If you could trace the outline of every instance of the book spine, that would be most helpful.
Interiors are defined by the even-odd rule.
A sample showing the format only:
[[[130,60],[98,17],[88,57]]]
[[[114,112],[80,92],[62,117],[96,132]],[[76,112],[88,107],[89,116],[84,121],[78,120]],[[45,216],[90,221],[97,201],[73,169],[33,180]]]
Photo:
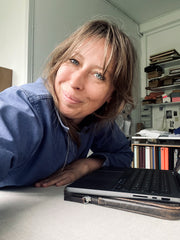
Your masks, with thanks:
[[[150,169],[151,168],[150,161],[150,148],[151,147],[147,146],[145,148],[145,167],[146,169]]]
[[[139,151],[138,146],[134,146],[133,150],[134,152],[134,168],[138,168],[139,162],[139,156],[138,158],[139,153],[138,155]]]
[[[143,148],[141,145],[139,148],[139,168],[143,168]]]
[[[170,148],[166,147],[164,149],[164,170],[169,170],[169,149]]]
[[[172,170],[174,169],[174,148],[171,148],[170,146],[169,151],[169,169]]]
[[[145,146],[143,146],[142,153],[142,168],[145,168]]]
[[[158,164],[160,170],[161,168],[161,147],[158,147],[158,160],[159,166]]]
[[[151,147],[150,148],[150,168],[153,169],[153,160],[154,162],[153,155],[153,149],[155,148]]]
[[[155,147],[152,147],[152,162],[153,166],[152,164],[152,169],[156,169],[155,155]]]

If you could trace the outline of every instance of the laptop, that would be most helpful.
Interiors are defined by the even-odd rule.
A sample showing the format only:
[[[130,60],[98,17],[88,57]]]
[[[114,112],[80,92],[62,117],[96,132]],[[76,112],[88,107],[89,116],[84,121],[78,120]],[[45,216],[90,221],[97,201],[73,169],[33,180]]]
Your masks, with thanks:
[[[162,202],[176,203],[180,203],[180,174],[174,171],[168,170],[149,169],[135,168],[128,168],[124,169],[120,168],[109,168],[105,167],[95,171],[81,178],[73,183],[66,186],[65,189],[65,194],[80,194],[86,196],[98,196],[112,198],[122,198],[135,199],[148,200]]]

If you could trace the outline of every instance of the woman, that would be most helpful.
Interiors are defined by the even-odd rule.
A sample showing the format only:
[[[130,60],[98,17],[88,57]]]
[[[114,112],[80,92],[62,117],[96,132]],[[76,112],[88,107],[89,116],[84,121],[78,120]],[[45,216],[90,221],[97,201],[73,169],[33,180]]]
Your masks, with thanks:
[[[126,35],[120,31],[116,25],[104,20],[95,20],[85,24],[56,48],[51,55],[45,73],[44,78],[39,78],[36,82],[19,87],[13,87],[3,91],[0,96],[0,187],[9,186],[25,186],[35,184],[36,187],[44,187],[53,185],[61,186],[72,182],[86,174],[103,166],[130,167],[132,159],[132,153],[129,146],[129,143],[114,121],[117,115],[120,113],[127,103],[133,105],[131,90],[132,86],[135,57],[134,49],[130,41]],[[91,148],[92,154],[87,157],[88,153]]]

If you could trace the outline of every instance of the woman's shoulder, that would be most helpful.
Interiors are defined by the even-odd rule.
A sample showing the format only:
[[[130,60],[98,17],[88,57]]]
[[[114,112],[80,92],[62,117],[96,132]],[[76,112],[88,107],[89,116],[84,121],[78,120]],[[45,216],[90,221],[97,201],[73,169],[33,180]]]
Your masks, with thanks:
[[[13,86],[6,89],[0,93],[1,96],[4,97],[7,95],[8,96],[12,96],[17,94],[17,95],[23,92],[28,96],[44,96],[49,97],[51,96],[44,84],[44,79],[40,78],[38,78],[35,82],[29,83],[23,85],[17,86]]]
[[[20,86],[14,86],[7,89],[0,93],[0,98],[1,102],[4,102],[7,106],[8,104],[13,105],[22,105],[26,103],[26,105],[30,105],[29,104],[34,106],[40,103],[41,101],[41,104],[48,101],[53,102],[51,94],[49,93],[44,84],[44,80],[41,78],[38,79],[38,80],[32,83],[28,83]]]
[[[38,78],[35,82],[26,84],[19,87],[19,90],[24,92],[28,97],[47,98],[51,97],[51,96],[46,87],[45,86],[45,80],[41,78]]]

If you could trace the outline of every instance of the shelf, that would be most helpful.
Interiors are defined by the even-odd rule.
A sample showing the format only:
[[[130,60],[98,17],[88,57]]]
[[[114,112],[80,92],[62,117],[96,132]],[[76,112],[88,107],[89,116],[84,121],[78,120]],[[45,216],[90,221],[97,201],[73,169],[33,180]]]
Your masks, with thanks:
[[[162,106],[172,105],[176,105],[180,104],[180,102],[171,102],[167,103],[161,103],[157,104],[155,103],[147,104],[143,104],[143,106],[153,106],[151,107]]]
[[[173,89],[176,88],[180,88],[180,84],[171,84],[173,85],[162,86],[160,87],[146,88],[147,90],[152,91],[166,90],[173,88]]]
[[[132,149],[134,146],[146,146],[144,147],[148,146],[161,147],[161,146],[168,147],[179,148],[179,145],[169,144],[165,144],[167,143],[163,144],[165,143],[161,144],[163,143],[132,143],[131,145]]]
[[[175,136],[173,137],[155,137],[157,138],[153,137],[149,137],[137,136],[132,136],[132,139],[137,140],[144,140],[142,139],[146,140],[151,139],[152,140],[153,139],[157,140],[155,139],[160,140],[180,140],[180,136],[176,137]],[[134,142],[133,144],[135,144]]]
[[[173,74],[163,74],[160,76],[151,78],[147,78],[148,81],[156,80],[160,80],[166,77],[170,77],[168,78],[173,77],[179,77],[180,79],[180,71],[179,73]]]

